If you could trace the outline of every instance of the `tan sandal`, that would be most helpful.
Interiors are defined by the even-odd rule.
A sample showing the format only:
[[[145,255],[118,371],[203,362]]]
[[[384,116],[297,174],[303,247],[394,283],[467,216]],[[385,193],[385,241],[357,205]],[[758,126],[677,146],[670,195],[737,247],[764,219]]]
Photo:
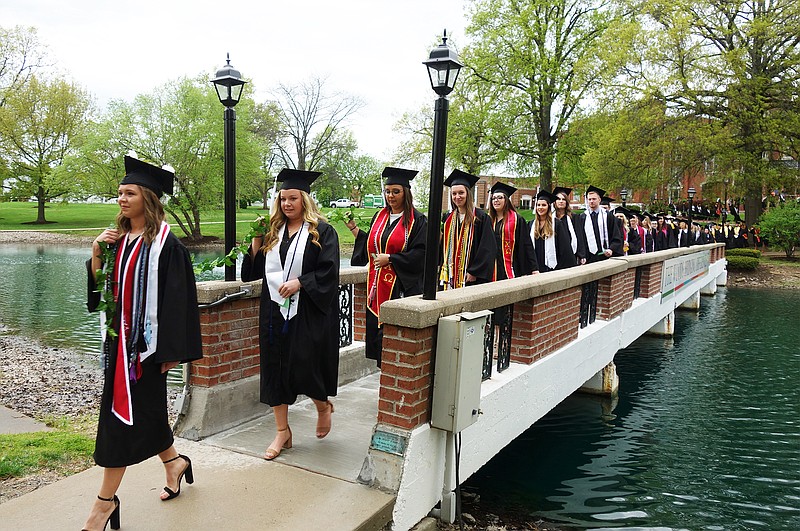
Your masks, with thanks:
[[[292,434],[291,430],[287,425],[287,428],[278,430],[279,434],[283,432],[289,431],[289,436],[287,440],[283,443],[282,447],[276,450],[271,447],[272,446],[268,447],[263,457],[266,460],[272,460],[278,457],[281,453],[283,449],[292,449]]]
[[[333,403],[326,399],[326,407],[323,409],[317,409],[318,415],[318,420],[316,430],[316,437],[320,439],[325,438],[329,433],[331,429],[331,424],[330,419],[327,425],[320,425],[321,414],[330,409],[330,416],[335,412]]]

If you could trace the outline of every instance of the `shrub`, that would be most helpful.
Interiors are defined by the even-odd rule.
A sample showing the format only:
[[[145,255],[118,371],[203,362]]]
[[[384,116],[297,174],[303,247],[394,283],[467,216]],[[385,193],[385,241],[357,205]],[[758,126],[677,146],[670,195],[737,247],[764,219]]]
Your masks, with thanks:
[[[750,257],[760,259],[762,254],[760,250],[756,249],[744,248],[736,248],[732,249],[726,250],[726,256],[739,256]]]
[[[792,257],[796,247],[800,245],[800,205],[794,201],[787,201],[783,206],[771,209],[767,212],[763,214],[758,224],[761,230],[761,236],[769,242],[769,246],[783,250],[788,258]]]
[[[726,255],[727,263],[727,267],[729,270],[752,271],[758,267],[760,259],[749,256],[742,256],[732,255],[734,256]]]

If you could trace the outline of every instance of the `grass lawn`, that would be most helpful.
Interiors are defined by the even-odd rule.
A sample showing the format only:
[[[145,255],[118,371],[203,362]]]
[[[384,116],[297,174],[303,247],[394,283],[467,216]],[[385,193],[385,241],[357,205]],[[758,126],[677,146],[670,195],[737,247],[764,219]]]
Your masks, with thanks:
[[[94,430],[97,419],[88,417],[79,419],[66,418],[50,419],[46,424],[56,429],[52,431],[16,434],[0,434],[0,480],[15,477],[22,477],[29,474],[51,471],[65,476],[85,469],[93,465],[92,456],[94,448]]]
[[[33,224],[37,217],[37,203],[7,202],[0,204],[0,230],[31,230],[73,234],[87,236],[95,236],[113,221],[120,208],[115,204],[48,203],[45,214],[48,224]],[[208,210],[201,213],[201,230],[203,235],[224,239],[224,210]],[[323,208],[323,213],[330,218],[332,224],[338,233],[342,244],[354,244],[354,238],[344,224],[344,217],[349,210]],[[264,209],[241,209],[236,212],[237,228],[237,239],[243,238],[249,231],[250,223],[258,217],[267,213]],[[355,209],[356,218],[362,228],[366,229],[376,208]],[[177,235],[185,236],[176,221],[170,217],[168,221]]]

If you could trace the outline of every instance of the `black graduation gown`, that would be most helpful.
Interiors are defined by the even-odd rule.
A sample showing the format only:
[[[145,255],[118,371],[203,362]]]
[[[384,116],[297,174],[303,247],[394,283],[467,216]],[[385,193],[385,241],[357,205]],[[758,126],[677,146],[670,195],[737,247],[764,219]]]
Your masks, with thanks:
[[[195,278],[188,251],[174,234],[170,233],[165,241],[159,260],[158,312],[159,329],[157,350],[142,363],[142,376],[131,388],[133,415],[133,425],[127,426],[111,412],[116,361],[117,338],[110,338],[108,366],[105,371],[94,457],[96,464],[103,467],[122,467],[136,464],[168,449],[173,443],[172,429],[168,422],[166,376],[160,372],[161,362],[187,362],[202,358],[202,345]],[[100,300],[100,293],[95,292],[96,286],[90,261],[87,261],[88,285],[87,307],[90,312],[96,311]],[[113,327],[119,331],[118,321]]]
[[[665,250],[671,248],[671,237],[670,235],[671,231],[668,226],[666,232],[657,229],[655,230],[654,247],[655,251]]]
[[[465,286],[485,283],[492,281],[496,252],[496,245],[490,217],[483,210],[476,208],[475,213],[473,241],[467,267],[467,272],[477,278],[472,282],[465,282]],[[440,245],[440,268],[443,260],[443,241]],[[443,217],[458,216],[459,211],[455,210]]]
[[[610,212],[600,208],[597,216],[606,215],[606,224],[608,235],[608,247],[612,252],[612,256],[623,256],[623,244],[621,230],[618,224],[617,218]],[[604,260],[606,257],[599,255],[592,255],[589,251],[587,240],[589,237],[594,238],[594,233],[586,234],[586,218],[591,212],[587,210],[579,215],[575,227],[576,233],[580,234],[579,239],[584,241],[579,241],[578,256],[579,259],[585,258],[588,263]]]
[[[557,264],[555,268],[551,269],[545,263],[545,240],[542,238],[534,239],[531,235],[535,252],[537,266],[540,273],[568,268],[577,265],[576,257],[572,252],[570,236],[566,222],[561,219],[555,219],[554,230],[555,245]],[[535,218],[528,224],[528,233],[531,234]]]
[[[263,280],[260,304],[259,334],[261,372],[260,401],[271,406],[294,403],[300,394],[322,401],[337,394],[339,351],[338,297],[339,275],[339,245],[337,232],[328,224],[321,220],[317,228],[321,248],[314,244],[310,235],[305,246],[302,271],[299,280],[301,284],[297,315],[289,321],[288,330],[283,332],[284,320],[278,304],[271,300],[265,276],[265,254],[259,251],[253,260],[249,252],[244,257],[241,273],[243,281]],[[285,263],[287,243],[285,229],[278,244],[282,246],[281,259]]]
[[[415,208],[413,212],[414,223],[408,238],[408,242],[404,252],[390,254],[390,262],[397,276],[395,286],[392,292],[392,299],[421,294],[422,290],[427,229],[427,218]],[[366,308],[366,339],[365,344],[366,357],[377,361],[379,367],[381,359],[383,330],[376,316]],[[351,262],[352,266],[362,266],[369,264],[368,247],[368,233],[359,230],[356,239]],[[398,219],[394,223],[388,224],[381,236],[381,242],[384,247],[394,227],[402,220]],[[372,218],[371,227],[373,227],[377,213]]]
[[[638,227],[635,229],[630,229],[628,232],[628,240],[629,246],[628,255],[634,255],[641,254],[642,250],[642,238],[639,234]],[[644,234],[646,235],[646,230],[644,230]]]
[[[512,265],[515,276],[518,277],[530,274],[538,269],[536,257],[527,224],[521,215],[517,214],[517,222],[514,234],[514,250],[512,256]],[[505,219],[494,222],[493,230],[495,238],[496,255],[495,264],[497,275],[496,280],[503,280],[507,279],[502,250],[502,241]]]

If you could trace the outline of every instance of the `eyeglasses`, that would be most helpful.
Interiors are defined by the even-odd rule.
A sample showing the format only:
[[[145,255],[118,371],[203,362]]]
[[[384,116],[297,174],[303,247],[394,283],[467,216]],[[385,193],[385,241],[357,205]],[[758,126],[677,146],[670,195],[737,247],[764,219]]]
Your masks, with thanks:
[[[402,189],[386,189],[383,191],[385,195],[400,195],[404,192],[403,191]]]
[[[505,199],[505,196],[501,195],[494,195],[496,196],[492,196],[492,201],[496,201]]]

